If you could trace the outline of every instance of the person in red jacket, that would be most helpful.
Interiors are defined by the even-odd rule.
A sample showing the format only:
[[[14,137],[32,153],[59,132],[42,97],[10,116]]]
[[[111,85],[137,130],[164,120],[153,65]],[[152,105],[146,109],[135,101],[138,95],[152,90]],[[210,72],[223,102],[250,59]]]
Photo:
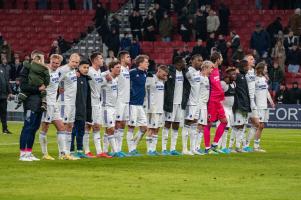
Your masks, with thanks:
[[[223,60],[221,54],[217,52],[215,52],[211,55],[210,60],[214,63],[214,67],[212,71],[209,76],[210,86],[210,92],[208,104],[208,124],[204,127],[204,131],[205,153],[208,154],[216,154],[221,151],[217,150],[217,145],[219,140],[223,134],[226,126],[227,126],[227,121],[224,109],[222,103],[224,99],[224,93],[221,84],[220,80],[220,76],[218,67],[222,62]],[[210,129],[212,125],[212,123],[217,121],[217,120],[221,121],[217,128],[213,143],[212,143],[210,147]]]

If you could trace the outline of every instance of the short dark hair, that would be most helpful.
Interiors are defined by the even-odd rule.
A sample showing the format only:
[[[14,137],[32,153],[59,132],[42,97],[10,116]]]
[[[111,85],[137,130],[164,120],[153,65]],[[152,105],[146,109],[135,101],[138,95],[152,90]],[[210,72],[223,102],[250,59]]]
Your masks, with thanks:
[[[149,56],[145,55],[139,55],[135,58],[135,62],[138,67],[140,63],[144,62],[145,59],[149,60]]]
[[[113,61],[109,63],[108,66],[108,67],[111,72],[111,69],[115,67],[117,65],[121,63],[118,61]]]
[[[228,74],[229,73],[236,70],[236,68],[234,67],[229,66],[231,67],[226,68],[225,72]]]
[[[93,62],[96,57],[100,55],[102,56],[103,55],[99,52],[93,52],[90,57],[90,61]]]
[[[217,63],[215,62],[219,59],[221,59],[221,54],[217,52],[213,52],[210,57],[210,59],[213,63]]]
[[[184,58],[183,56],[176,56],[174,59],[174,64],[177,64],[182,62]]]
[[[123,50],[122,52],[121,50],[118,54],[118,58],[120,61],[122,57],[123,58],[125,55],[129,55],[131,54],[127,51]]]
[[[90,65],[90,62],[87,60],[81,60],[79,64],[80,65],[84,65],[85,64]]]

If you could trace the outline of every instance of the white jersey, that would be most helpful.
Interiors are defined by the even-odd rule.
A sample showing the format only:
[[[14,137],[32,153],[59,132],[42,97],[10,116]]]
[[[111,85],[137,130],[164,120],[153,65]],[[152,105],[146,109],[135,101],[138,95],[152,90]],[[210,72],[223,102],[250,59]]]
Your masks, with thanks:
[[[153,77],[147,77],[146,84],[147,109],[147,113],[164,113],[163,109],[164,99],[164,81],[160,80],[155,74]]]
[[[89,67],[88,76],[90,76],[91,80],[89,82],[90,87],[91,91],[91,104],[92,106],[96,106],[100,105],[100,98],[101,86],[103,85],[104,81],[105,72],[103,73],[101,73],[101,70],[95,70],[95,68],[91,67]]]
[[[174,95],[173,104],[176,105],[181,104],[182,100],[183,90],[183,85],[184,79],[182,71],[180,71],[176,70],[176,75],[175,84]]]
[[[111,107],[115,107],[117,102],[118,92],[118,77],[114,78],[110,81],[106,81],[104,78],[104,81],[101,87],[101,104],[103,107],[107,107],[107,106]]]
[[[128,67],[121,66],[121,69],[120,74],[118,78],[118,102],[123,103],[129,103],[130,97],[130,76]]]
[[[223,102],[223,105],[225,108],[232,109],[232,108],[234,104],[234,96],[229,96],[225,95],[225,98]],[[234,89],[235,88],[235,84],[234,83],[228,84],[224,81],[221,81],[221,85],[223,89],[224,92],[226,92],[230,89]]]
[[[47,95],[46,97],[47,105],[56,105],[57,101],[57,94],[59,82],[59,74],[58,70],[54,71],[52,71],[51,68],[49,72],[50,76],[50,80],[49,84],[46,89]]]
[[[200,80],[200,103],[199,101],[200,105],[200,109],[206,109],[207,107],[208,99],[209,101],[210,87],[209,78],[205,76],[201,75],[200,78],[201,82]]]
[[[247,74],[245,76],[247,81],[249,92],[250,100],[252,105],[252,102],[254,102],[255,88],[255,71],[252,67],[252,69],[248,70]]]
[[[267,109],[268,107],[267,100],[268,102],[268,95],[269,91],[268,90],[268,86],[266,78],[264,76],[258,77],[260,76],[256,76],[255,81],[255,102],[256,104],[258,109]]]
[[[65,105],[75,105],[77,88],[77,78],[76,71],[77,70],[73,69],[67,65],[64,65],[58,69],[58,72],[60,76],[60,82],[61,86],[64,90],[64,94],[60,94],[59,99],[60,104]]]
[[[191,88],[189,98],[187,105],[199,105],[199,101],[200,85],[201,80],[200,71],[199,71],[192,67],[189,67],[188,69],[188,73],[187,71],[186,76],[191,86]]]

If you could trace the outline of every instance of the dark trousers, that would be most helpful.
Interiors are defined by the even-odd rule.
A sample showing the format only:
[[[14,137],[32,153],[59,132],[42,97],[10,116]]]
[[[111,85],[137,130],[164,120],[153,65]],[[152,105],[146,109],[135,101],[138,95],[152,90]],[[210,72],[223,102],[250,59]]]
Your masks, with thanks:
[[[2,130],[4,130],[2,131],[7,130],[7,99],[1,99],[0,102],[0,115],[2,126]]]
[[[72,137],[71,148],[71,152],[75,150],[75,137],[76,139],[76,143],[78,152],[83,150],[83,137],[85,133],[85,121],[83,120],[75,120],[74,125],[72,132]]]
[[[26,110],[24,113],[25,116],[23,117],[25,118],[23,127],[21,132],[20,139],[20,149],[23,150],[28,149],[32,149],[34,143],[35,137],[35,135],[41,124],[42,112],[34,112],[30,110]]]

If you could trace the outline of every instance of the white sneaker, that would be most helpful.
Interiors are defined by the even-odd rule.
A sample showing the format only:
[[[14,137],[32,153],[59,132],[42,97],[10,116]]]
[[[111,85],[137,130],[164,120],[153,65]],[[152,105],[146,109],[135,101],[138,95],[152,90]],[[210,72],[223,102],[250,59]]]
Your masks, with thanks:
[[[30,157],[25,154],[21,156],[20,156],[19,160],[22,161],[29,162],[34,161],[30,158],[32,157]]]
[[[186,150],[181,152],[183,153],[181,154],[186,155],[194,155],[191,151]]]
[[[201,153],[195,150],[191,152],[195,155],[204,155],[204,153]]]
[[[259,147],[260,148],[254,148],[254,152],[258,152],[265,153],[267,151],[263,149]]]
[[[28,155],[29,159],[30,157],[32,161],[40,161],[40,159],[36,157],[31,153]]]

